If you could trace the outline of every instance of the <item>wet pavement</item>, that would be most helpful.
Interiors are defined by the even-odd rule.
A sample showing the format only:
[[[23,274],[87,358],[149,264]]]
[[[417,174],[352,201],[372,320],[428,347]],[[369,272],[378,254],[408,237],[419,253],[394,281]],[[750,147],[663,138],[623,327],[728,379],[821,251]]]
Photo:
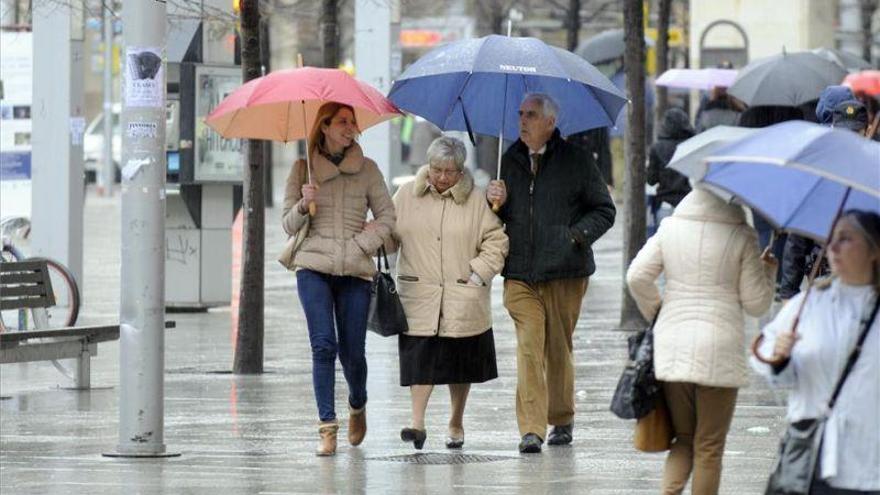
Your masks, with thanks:
[[[118,431],[118,342],[102,343],[92,365],[92,391],[65,390],[72,384],[47,362],[5,365],[0,370],[0,392],[10,398],[0,401],[0,492],[5,494],[152,493],[187,494],[374,493],[567,493],[620,494],[659,493],[664,455],[639,453],[631,447],[632,422],[618,420],[607,408],[624,361],[626,333],[615,329],[619,314],[622,269],[620,224],[595,245],[598,270],[591,282],[575,335],[577,408],[573,446],[545,448],[542,455],[519,456],[515,412],[515,336],[512,323],[501,304],[501,285],[497,279],[492,293],[499,379],[472,387],[465,415],[466,444],[458,457],[444,447],[449,401],[447,390],[437,387],[427,413],[428,441],[420,457],[398,439],[399,431],[409,420],[409,391],[399,386],[396,341],[369,334],[367,342],[369,369],[368,436],[360,448],[347,446],[344,426],[340,432],[340,448],[335,458],[314,457],[317,416],[311,390],[310,357],[304,317],[295,294],[295,279],[274,260],[282,242],[278,208],[267,211],[266,312],[265,375],[231,376],[232,350],[229,308],[219,308],[206,313],[168,314],[178,325],[166,333],[165,440],[168,449],[182,456],[168,459],[113,459],[100,456],[116,447]],[[784,412],[781,398],[757,379],[741,392],[725,455],[721,494],[760,494],[772,463]],[[80,324],[116,322],[119,299],[119,200],[88,195],[86,207],[84,304]],[[337,372],[337,402],[340,419],[345,420],[346,387]]]

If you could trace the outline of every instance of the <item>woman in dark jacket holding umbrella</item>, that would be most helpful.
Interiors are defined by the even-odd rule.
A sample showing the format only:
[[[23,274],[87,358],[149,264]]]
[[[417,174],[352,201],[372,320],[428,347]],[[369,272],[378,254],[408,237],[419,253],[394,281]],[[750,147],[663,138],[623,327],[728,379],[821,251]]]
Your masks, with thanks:
[[[688,115],[680,108],[674,107],[665,111],[657,141],[650,147],[647,175],[647,184],[652,185],[658,185],[656,194],[651,205],[651,210],[654,217],[655,230],[662,218],[658,218],[658,213],[663,203],[667,203],[674,208],[691,190],[689,180],[684,175],[667,167],[679,143],[696,135],[690,123]]]

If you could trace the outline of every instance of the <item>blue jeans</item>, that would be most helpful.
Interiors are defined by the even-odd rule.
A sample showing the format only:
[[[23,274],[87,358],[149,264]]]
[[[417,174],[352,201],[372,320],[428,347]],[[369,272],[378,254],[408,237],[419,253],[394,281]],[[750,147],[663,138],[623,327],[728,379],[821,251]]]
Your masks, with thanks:
[[[336,358],[338,354],[349,389],[349,405],[358,410],[367,403],[367,365],[365,353],[366,326],[371,293],[371,282],[354,277],[329,275],[306,269],[296,271],[298,293],[307,320],[312,356],[313,385],[320,421],[331,421],[336,419],[334,399]]]

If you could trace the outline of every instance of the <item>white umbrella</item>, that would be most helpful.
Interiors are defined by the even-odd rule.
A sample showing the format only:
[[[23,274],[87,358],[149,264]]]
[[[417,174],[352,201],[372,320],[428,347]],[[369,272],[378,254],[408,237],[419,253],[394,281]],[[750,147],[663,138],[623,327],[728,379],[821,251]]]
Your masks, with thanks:
[[[715,126],[678,144],[668,166],[695,181],[699,180],[706,174],[707,166],[703,160],[718,148],[755,132],[757,129],[728,126]]]
[[[709,156],[717,149],[738,139],[754,133],[757,129],[728,126],[715,126],[689,139],[679,143],[674,154],[669,163],[668,167],[677,171],[688,177],[693,184],[701,180],[706,173],[708,166],[703,160]],[[725,201],[731,201],[732,195],[716,187],[703,184],[704,187],[710,190]]]

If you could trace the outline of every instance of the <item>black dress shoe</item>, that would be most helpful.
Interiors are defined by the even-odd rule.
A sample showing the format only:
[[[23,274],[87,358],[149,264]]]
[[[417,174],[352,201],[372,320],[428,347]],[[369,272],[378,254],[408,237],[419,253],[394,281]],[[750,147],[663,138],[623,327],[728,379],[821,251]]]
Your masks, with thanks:
[[[403,428],[400,433],[400,437],[402,441],[408,442],[412,442],[416,450],[421,450],[426,440],[426,430],[420,430],[413,428]]]
[[[533,433],[528,433],[522,437],[522,439],[519,445],[519,449],[520,453],[540,453],[541,451],[543,440],[537,435]]]
[[[549,434],[547,443],[554,446],[563,445],[567,445],[571,443],[573,439],[573,424],[569,424],[567,425],[562,425],[554,426]]]

